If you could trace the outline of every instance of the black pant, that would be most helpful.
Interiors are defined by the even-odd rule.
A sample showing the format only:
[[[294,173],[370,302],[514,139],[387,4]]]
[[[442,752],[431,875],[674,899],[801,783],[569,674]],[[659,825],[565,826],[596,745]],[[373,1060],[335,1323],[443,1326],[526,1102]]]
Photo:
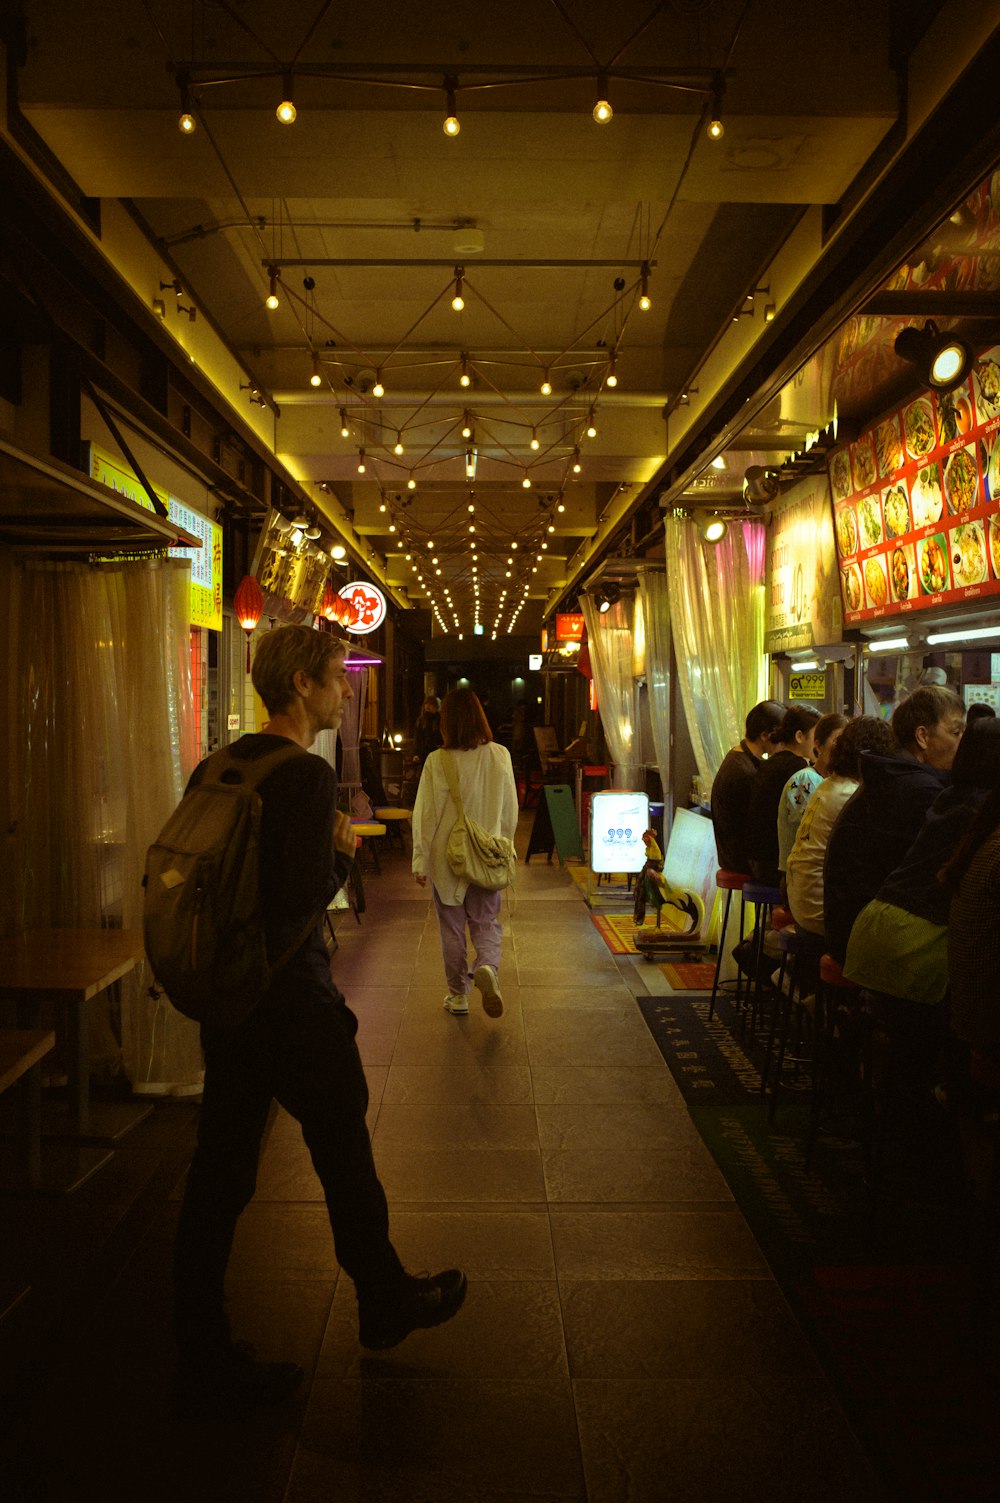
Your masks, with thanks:
[[[387,1202],[375,1168],[365,1118],[369,1093],[355,1039],[357,1020],[349,1008],[332,994],[307,988],[291,994],[287,988],[283,994],[271,994],[245,1023],[233,1031],[202,1030],[206,1072],[196,1151],[189,1172],[178,1226],[174,1263],[176,1331],[182,1349],[225,1338],[224,1281],[237,1219],[254,1194],[260,1143],[273,1097],[299,1121],[315,1168],[324,1190],[338,1261],[358,1287],[359,1299],[390,1297],[402,1280],[402,1267],[389,1239]]]

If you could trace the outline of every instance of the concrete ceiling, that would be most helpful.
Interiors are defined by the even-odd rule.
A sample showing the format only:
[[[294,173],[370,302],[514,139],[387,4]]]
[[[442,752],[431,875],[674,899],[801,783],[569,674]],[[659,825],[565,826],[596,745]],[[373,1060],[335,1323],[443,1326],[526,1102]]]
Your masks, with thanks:
[[[889,66],[888,0],[676,0],[615,3],[382,3],[375,12],[233,0],[124,0],[106,9],[71,0],[26,0],[26,46],[17,88],[24,117],[88,196],[129,199],[177,270],[184,297],[214,322],[277,407],[275,452],[331,516],[346,515],[416,604],[448,585],[463,630],[472,625],[473,537],[485,619],[505,589],[504,626],[529,587],[516,630],[535,630],[545,601],[621,486],[637,494],[662,466],[667,442],[662,412],[740,309],[761,327],[767,295],[747,297],[807,206],[840,201],[897,120],[898,81]],[[189,138],[178,132],[178,69],[190,70],[198,127]],[[274,118],[284,70],[292,60],[297,122],[285,127]],[[442,572],[419,583],[405,554],[434,541]],[[725,77],[722,140],[706,136],[715,76]],[[456,78],[460,135],[444,136],[445,76]],[[602,127],[591,116],[603,65],[615,117]],[[482,233],[482,251],[456,250],[456,233],[471,227]],[[268,263],[278,268],[280,306],[267,311]],[[649,261],[649,312],[637,308],[642,261]],[[453,312],[454,269],[464,267],[464,311]],[[475,482],[465,479],[467,448],[476,448]],[[370,391],[377,373],[386,387],[380,401]],[[464,354],[473,384],[458,385]],[[475,439],[460,434],[468,411]],[[597,437],[584,434],[592,410]]]

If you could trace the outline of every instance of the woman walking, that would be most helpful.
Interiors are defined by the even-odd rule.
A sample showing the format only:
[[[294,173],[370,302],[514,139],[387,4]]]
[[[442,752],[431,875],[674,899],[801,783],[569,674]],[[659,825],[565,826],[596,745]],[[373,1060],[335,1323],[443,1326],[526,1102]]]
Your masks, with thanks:
[[[413,872],[420,887],[431,881],[440,934],[448,992],[443,1005],[453,1015],[467,1015],[469,979],[478,987],[487,1016],[499,1017],[504,1009],[498,976],[501,953],[501,893],[474,886],[451,870],[446,854],[447,842],[459,814],[449,791],[448,758],[456,777],[465,813],[491,834],[514,838],[518,812],[516,788],[509,751],[495,742],[479,700],[471,688],[453,690],[444,699],[441,709],[442,748],[431,752],[424,764],[413,813]],[[475,952],[475,963],[471,978],[467,958],[467,929]]]

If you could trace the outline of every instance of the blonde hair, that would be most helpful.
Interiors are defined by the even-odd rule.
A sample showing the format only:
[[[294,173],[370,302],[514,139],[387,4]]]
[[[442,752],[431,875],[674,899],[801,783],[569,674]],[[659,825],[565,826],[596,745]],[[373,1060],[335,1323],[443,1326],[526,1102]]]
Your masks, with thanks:
[[[255,651],[251,676],[254,687],[271,715],[279,714],[290,706],[295,699],[294,676],[300,670],[316,683],[324,677],[328,663],[333,657],[344,657],[347,644],[342,638],[301,625],[287,625],[274,629],[262,638]]]

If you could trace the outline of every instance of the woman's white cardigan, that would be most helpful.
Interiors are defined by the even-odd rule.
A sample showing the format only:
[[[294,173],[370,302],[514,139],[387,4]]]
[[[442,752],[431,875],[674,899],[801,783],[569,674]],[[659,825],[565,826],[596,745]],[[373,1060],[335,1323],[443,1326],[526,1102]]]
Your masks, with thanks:
[[[443,749],[432,751],[424,763],[414,807],[412,826],[412,873],[429,877],[442,903],[451,907],[462,904],[468,885],[467,879],[456,877],[449,866],[445,855],[448,839],[457,818],[457,811],[449,791],[443,763]],[[495,741],[471,749],[451,751],[466,814],[493,834],[515,838],[518,814],[517,794],[510,755],[506,748]]]

